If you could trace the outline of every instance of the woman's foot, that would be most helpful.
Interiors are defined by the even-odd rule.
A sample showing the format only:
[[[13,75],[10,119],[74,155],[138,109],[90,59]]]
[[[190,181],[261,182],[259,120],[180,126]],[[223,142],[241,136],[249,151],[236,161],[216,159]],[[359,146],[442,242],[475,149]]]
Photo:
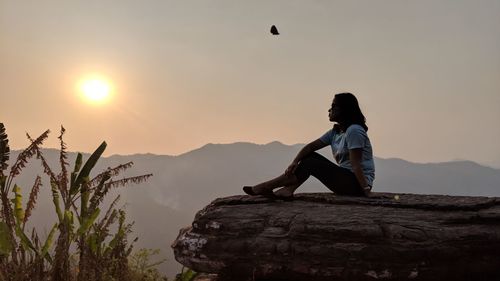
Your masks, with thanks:
[[[254,196],[258,195],[253,191],[253,187],[251,186],[245,186],[244,185],[243,190],[246,194],[253,196]]]
[[[267,197],[275,197],[272,191],[273,190],[267,190],[260,188],[256,186],[245,186],[244,185],[243,190],[246,194],[253,196],[257,196],[260,195]]]
[[[289,200],[293,199],[293,194],[296,189],[299,186],[285,186],[274,192],[274,194],[277,198],[285,200]]]

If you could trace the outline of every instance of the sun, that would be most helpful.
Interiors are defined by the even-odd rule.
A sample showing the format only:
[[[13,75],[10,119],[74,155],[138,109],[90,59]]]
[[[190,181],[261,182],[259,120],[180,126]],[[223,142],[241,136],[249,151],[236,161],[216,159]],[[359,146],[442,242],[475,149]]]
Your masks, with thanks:
[[[105,78],[98,76],[92,76],[94,77],[89,77],[81,80],[79,84],[79,90],[85,100],[92,103],[96,104],[100,104],[105,103],[109,99],[112,89],[111,83]]]

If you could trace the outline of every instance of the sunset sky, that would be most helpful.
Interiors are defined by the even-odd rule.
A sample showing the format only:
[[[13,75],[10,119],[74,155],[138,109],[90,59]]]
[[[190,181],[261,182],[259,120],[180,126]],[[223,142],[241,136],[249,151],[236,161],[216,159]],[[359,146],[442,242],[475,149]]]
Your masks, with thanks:
[[[53,131],[45,147],[56,147],[60,124],[67,128],[66,141],[71,151],[91,152],[104,140],[108,142],[107,154],[151,153],[177,155],[210,143],[252,142],[262,144],[278,140],[286,144],[304,143],[314,140],[331,127],[327,111],[334,93],[348,90],[357,96],[367,119],[375,156],[395,157],[418,162],[433,162],[465,159],[500,167],[500,0],[332,1],[207,1],[13,1],[0,0],[0,121],[5,124],[12,149],[18,149],[27,146],[25,131],[36,137],[46,129]],[[81,82],[98,76],[109,85],[109,95],[104,102],[91,102],[81,94]],[[282,35],[274,36],[268,32],[274,23]]]

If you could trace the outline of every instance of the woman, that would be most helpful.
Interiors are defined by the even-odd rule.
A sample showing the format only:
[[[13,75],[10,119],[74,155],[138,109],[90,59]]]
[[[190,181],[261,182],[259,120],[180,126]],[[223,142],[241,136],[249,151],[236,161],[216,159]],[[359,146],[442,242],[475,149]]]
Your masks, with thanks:
[[[335,95],[329,113],[329,120],[336,123],[331,129],[318,139],[308,144],[300,150],[295,158],[283,174],[271,180],[252,186],[243,187],[244,192],[250,195],[260,195],[287,200],[293,198],[294,191],[311,175],[315,177],[336,194],[354,196],[368,196],[371,191],[375,173],[372,149],[367,133],[366,120],[360,109],[356,97],[350,93],[340,93]],[[332,149],[333,154],[338,166],[314,151],[329,145]],[[272,191],[279,187],[283,187],[277,191]]]

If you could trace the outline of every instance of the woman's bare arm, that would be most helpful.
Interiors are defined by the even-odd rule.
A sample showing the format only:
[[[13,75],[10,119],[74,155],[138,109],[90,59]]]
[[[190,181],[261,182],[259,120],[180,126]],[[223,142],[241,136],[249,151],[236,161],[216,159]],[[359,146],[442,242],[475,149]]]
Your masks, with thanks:
[[[365,177],[361,164],[362,156],[362,150],[361,148],[357,148],[355,149],[350,149],[349,152],[349,157],[351,162],[352,170],[356,177],[366,196],[370,195],[370,189]]]
[[[312,142],[311,142],[303,147],[298,153],[292,162],[286,170],[285,173],[287,175],[293,174],[298,165],[299,162],[305,157],[309,154],[324,147],[328,145],[323,142],[319,139],[316,140]]]

